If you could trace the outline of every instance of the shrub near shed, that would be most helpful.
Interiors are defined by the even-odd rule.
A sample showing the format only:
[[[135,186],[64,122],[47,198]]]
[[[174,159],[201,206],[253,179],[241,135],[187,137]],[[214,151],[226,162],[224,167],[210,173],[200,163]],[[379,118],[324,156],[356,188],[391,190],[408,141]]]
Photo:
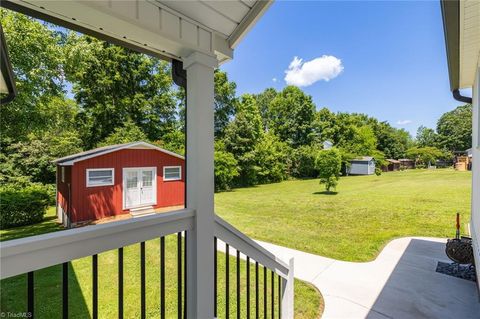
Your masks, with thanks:
[[[10,186],[5,186],[0,188],[0,229],[4,229],[12,227],[33,224],[42,221],[50,201],[50,197],[49,192],[46,187],[42,185],[33,184],[26,187],[21,188]]]

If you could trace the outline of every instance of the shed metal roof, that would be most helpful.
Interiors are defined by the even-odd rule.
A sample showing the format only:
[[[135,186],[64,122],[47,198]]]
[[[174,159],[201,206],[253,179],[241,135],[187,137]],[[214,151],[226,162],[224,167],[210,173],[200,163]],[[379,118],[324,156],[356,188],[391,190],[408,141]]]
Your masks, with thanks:
[[[356,162],[367,162],[373,160],[374,160],[374,158],[369,156],[362,156],[364,157],[353,159],[352,158],[351,162],[355,161]]]
[[[62,166],[70,166],[77,162],[103,155],[113,152],[125,149],[154,149],[178,158],[184,159],[184,157],[180,155],[170,151],[164,149],[149,143],[141,141],[135,142],[122,144],[118,144],[101,147],[86,151],[64,157],[55,160],[52,162]]]

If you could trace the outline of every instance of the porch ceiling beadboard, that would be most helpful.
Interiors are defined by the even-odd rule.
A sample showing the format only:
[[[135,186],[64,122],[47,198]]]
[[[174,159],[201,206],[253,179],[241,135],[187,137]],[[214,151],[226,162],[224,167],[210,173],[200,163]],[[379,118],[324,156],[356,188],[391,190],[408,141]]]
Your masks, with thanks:
[[[270,5],[272,1],[248,1],[240,0],[218,1],[203,1],[199,0],[185,1],[168,1],[150,0],[146,1],[118,0],[79,1],[75,0],[54,1],[28,0],[2,0],[2,6],[9,8],[95,36],[121,44],[136,48],[141,47],[144,52],[168,59],[172,58],[180,59],[194,52],[200,52],[210,55],[215,56],[220,63],[232,59],[234,47]]]

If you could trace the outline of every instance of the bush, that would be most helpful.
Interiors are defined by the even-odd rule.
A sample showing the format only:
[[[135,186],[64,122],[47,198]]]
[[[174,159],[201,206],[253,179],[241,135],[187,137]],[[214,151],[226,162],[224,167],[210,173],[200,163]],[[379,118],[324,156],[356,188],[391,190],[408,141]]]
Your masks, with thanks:
[[[33,224],[42,221],[51,200],[51,195],[47,187],[37,184],[33,184],[26,187],[20,188],[13,186],[5,186],[0,188],[0,229]]]
[[[325,184],[325,188],[327,192],[330,192],[331,188],[335,189],[338,182],[339,177],[342,164],[342,158],[340,153],[337,149],[333,148],[328,150],[323,150],[319,152],[316,160],[315,165],[319,172],[320,182],[321,184]]]
[[[214,156],[215,156],[214,176],[215,180],[215,191],[230,190],[233,186],[233,180],[239,175],[238,168],[238,163],[232,154],[226,151],[222,150],[215,150]]]
[[[318,171],[315,166],[315,161],[317,154],[321,148],[315,145],[314,146],[306,145],[298,148],[293,151],[293,161],[291,170],[291,174],[295,177],[302,178],[307,178],[312,177],[314,178],[318,176]]]

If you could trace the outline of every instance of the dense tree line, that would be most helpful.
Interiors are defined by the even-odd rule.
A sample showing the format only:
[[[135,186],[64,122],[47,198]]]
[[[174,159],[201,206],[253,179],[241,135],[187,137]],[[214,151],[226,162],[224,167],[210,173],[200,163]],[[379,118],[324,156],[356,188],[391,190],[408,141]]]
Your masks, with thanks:
[[[64,31],[25,16],[1,9],[1,18],[16,78],[19,95],[17,100],[0,108],[1,128],[0,182],[13,184],[54,183],[56,169],[50,161],[54,158],[104,145],[141,140],[146,140],[178,153],[184,153],[184,92],[172,83],[169,63],[77,33]],[[432,160],[421,151],[429,146],[432,158],[447,157],[453,150],[464,150],[470,146],[471,124],[467,123],[471,106],[466,105],[444,114],[439,120],[436,130],[420,127],[415,141],[404,129],[398,129],[365,114],[333,112],[326,108],[317,109],[311,97],[295,86],[288,86],[279,91],[269,87],[261,93],[237,96],[235,83],[229,80],[225,72],[216,69],[214,102],[215,114],[215,178],[217,191],[239,186],[275,182],[291,178],[318,177],[318,153],[326,139],[334,144],[345,168],[349,160],[357,156],[374,156],[380,163],[386,158],[401,158],[409,156]]]

